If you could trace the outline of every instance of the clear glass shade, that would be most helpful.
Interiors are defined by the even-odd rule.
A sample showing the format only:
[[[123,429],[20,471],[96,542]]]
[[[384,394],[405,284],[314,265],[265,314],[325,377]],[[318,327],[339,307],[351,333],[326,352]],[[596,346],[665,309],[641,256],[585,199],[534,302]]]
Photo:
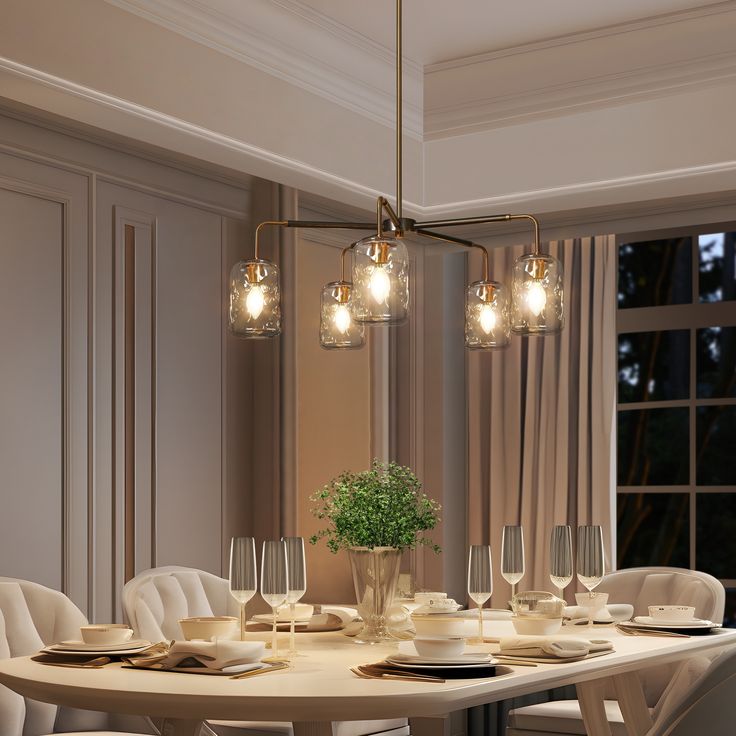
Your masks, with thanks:
[[[465,313],[465,344],[468,349],[482,349],[505,348],[510,344],[511,331],[510,326],[508,297],[506,288],[498,282],[490,281],[478,281],[469,285],[466,290]]]
[[[262,260],[240,261],[233,266],[230,276],[229,325],[230,333],[238,337],[249,338],[266,338],[278,336],[281,331],[281,317],[279,271],[275,264]]]
[[[530,254],[519,257],[514,264],[512,288],[512,329],[514,333],[525,335],[548,335],[560,332],[564,324],[563,303],[563,273],[561,263],[552,256],[544,254]]]
[[[409,260],[407,248],[401,240],[384,236],[373,236],[359,241],[354,247],[353,274],[353,317],[360,322],[397,323],[404,321],[407,316],[409,300]]]
[[[363,347],[365,339],[365,328],[364,324],[355,320],[352,313],[352,301],[353,291],[350,284],[343,282],[332,282],[325,285],[322,290],[321,297],[320,330],[320,345],[327,349],[351,349]]]

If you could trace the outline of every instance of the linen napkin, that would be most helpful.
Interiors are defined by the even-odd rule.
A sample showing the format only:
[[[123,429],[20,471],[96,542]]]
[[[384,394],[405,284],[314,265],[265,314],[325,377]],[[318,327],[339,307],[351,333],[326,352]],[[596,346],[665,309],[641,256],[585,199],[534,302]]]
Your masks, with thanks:
[[[175,641],[158,649],[153,648],[133,657],[124,658],[126,662],[132,666],[170,670],[183,667],[198,667],[225,672],[243,672],[262,667],[261,659],[265,654],[265,642],[216,639],[212,641]]]
[[[588,640],[572,637],[515,636],[517,637],[505,637],[500,640],[500,655],[512,657],[547,657],[563,659],[583,657],[589,654],[613,650],[612,642],[605,640]]]

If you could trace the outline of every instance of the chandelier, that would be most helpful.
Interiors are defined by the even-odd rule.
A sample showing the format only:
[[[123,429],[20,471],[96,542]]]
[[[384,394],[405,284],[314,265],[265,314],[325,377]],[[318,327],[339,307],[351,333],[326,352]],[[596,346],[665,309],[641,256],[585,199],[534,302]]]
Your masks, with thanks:
[[[396,194],[395,207],[383,196],[377,197],[375,222],[359,222],[291,220],[261,222],[255,229],[254,258],[236,263],[230,275],[229,331],[236,336],[246,338],[273,338],[281,333],[281,303],[279,269],[277,265],[259,257],[259,236],[265,227],[356,230],[372,233],[344,248],[341,253],[341,279],[327,284],[322,288],[319,339],[325,349],[358,349],[365,343],[365,326],[372,324],[399,324],[407,319],[409,308],[409,254],[404,240],[409,234],[459,247],[480,249],[482,253],[482,279],[467,285],[465,299],[465,347],[474,350],[502,349],[509,346],[512,334],[545,336],[559,333],[564,323],[562,265],[556,258],[541,252],[539,221],[531,214],[503,214],[451,219],[419,221],[403,216],[403,181],[402,0],[396,0]],[[502,283],[490,279],[488,250],[480,244],[440,231],[458,226],[508,222],[525,219],[533,226],[532,252],[519,257],[514,264],[510,294]],[[352,256],[351,280],[346,280],[345,260],[349,252]]]

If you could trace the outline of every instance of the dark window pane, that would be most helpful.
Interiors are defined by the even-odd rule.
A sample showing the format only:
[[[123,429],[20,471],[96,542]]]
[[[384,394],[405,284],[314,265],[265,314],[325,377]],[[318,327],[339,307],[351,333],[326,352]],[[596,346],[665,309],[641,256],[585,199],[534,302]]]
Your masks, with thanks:
[[[617,474],[619,486],[638,485],[683,485],[689,482],[688,422],[689,408],[675,408],[668,409],[624,410],[618,412],[618,451]]]
[[[618,308],[645,307],[672,304],[683,304],[692,302],[692,242],[690,237],[640,242],[620,245],[619,252]]]
[[[736,519],[736,493],[701,493],[696,495],[696,568],[719,578],[736,578]]]
[[[736,461],[734,456],[736,452],[736,406],[708,406],[697,408],[697,485],[736,485]]]
[[[697,330],[697,397],[702,398],[711,398],[736,397],[736,327],[711,327]]]
[[[619,335],[618,344],[618,399],[619,403],[653,400],[689,399],[689,368],[690,338],[689,330],[672,330],[670,331],[631,333]]]
[[[711,302],[731,300],[736,300],[736,232],[699,235],[699,290],[701,302]]]
[[[689,568],[689,495],[682,493],[618,493],[617,498],[617,552],[619,569],[643,566],[671,566]]]
[[[728,588],[726,591],[726,600],[724,622],[723,621],[724,626],[731,628],[736,628],[736,589]]]

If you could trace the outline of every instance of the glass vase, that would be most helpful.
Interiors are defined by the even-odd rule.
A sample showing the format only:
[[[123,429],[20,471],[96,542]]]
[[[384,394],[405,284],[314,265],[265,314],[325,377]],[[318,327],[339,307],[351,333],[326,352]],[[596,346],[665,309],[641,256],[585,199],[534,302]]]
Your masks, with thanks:
[[[357,547],[349,549],[349,553],[356,595],[358,611],[364,623],[364,627],[354,639],[358,643],[377,643],[393,638],[388,629],[388,613],[395,598],[402,555],[402,551],[392,547]]]

